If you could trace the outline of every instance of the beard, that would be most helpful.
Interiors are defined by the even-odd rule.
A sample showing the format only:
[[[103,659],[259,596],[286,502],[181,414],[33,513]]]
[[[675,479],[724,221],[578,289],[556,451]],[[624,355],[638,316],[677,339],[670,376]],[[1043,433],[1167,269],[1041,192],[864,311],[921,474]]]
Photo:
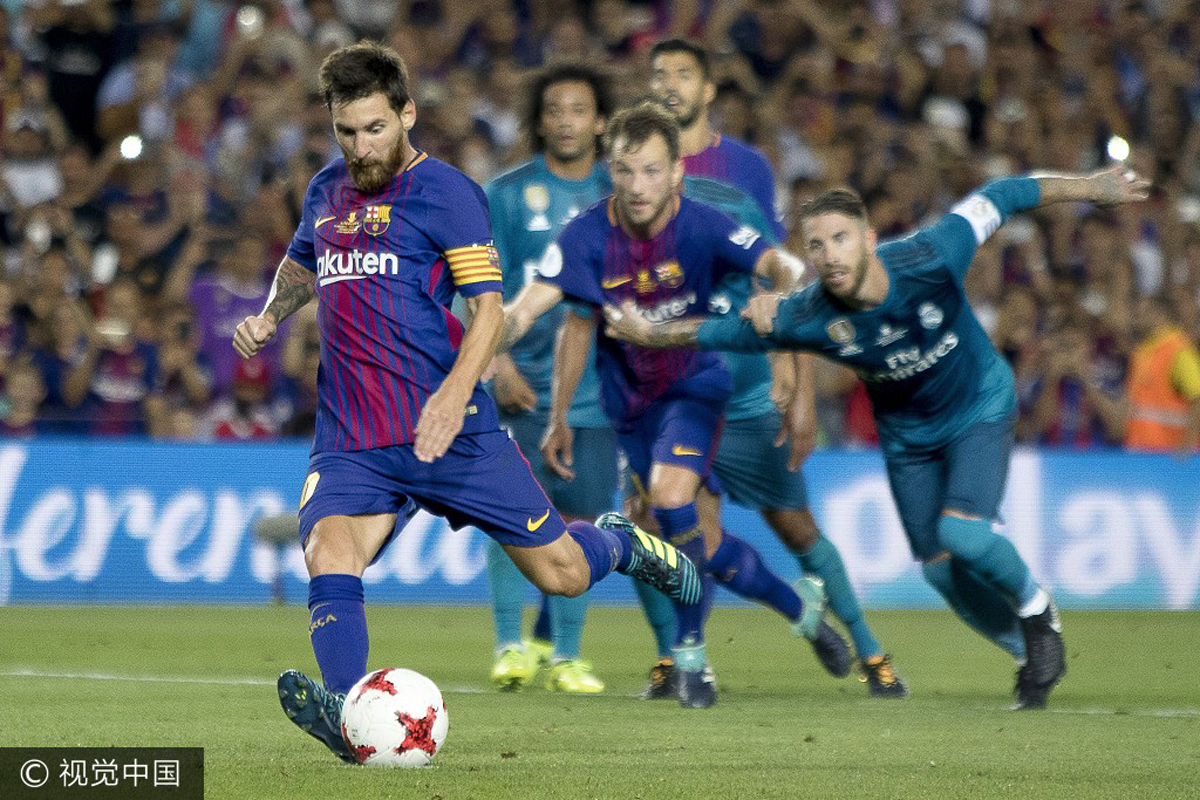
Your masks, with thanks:
[[[677,117],[677,120],[681,129],[687,129],[697,120],[700,114],[700,103],[695,103],[690,105],[680,107]]]
[[[404,139],[402,135],[380,161],[355,158],[343,151],[350,176],[356,187],[365,194],[376,194],[395,177],[404,164],[405,152]]]

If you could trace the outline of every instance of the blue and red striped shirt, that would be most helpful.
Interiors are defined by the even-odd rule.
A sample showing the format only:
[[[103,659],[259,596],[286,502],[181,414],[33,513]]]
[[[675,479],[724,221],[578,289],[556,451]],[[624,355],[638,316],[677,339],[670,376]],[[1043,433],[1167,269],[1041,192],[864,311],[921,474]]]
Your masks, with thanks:
[[[770,165],[762,153],[748,144],[723,135],[716,135],[708,147],[697,153],[683,157],[686,175],[708,178],[740,189],[751,195],[773,227],[771,233],[779,242],[786,238],[786,230],[776,209],[775,196],[775,184]]]
[[[456,169],[423,153],[379,192],[367,195],[356,188],[341,157],[315,175],[305,196],[301,221],[286,256],[317,273],[318,318],[321,344],[314,452],[362,450],[412,442],[422,408],[455,364],[464,328],[450,310],[455,291],[466,297],[502,290],[501,275],[492,239],[486,200],[481,188]],[[480,384],[467,405],[463,434],[498,429],[495,406]]]
[[[540,279],[558,286],[569,299],[599,308],[606,303],[616,306],[632,299],[646,317],[656,322],[706,313],[712,288],[723,276],[733,273],[752,273],[758,259],[767,246],[757,232],[738,224],[718,209],[680,197],[677,212],[663,230],[649,240],[631,237],[616,221],[611,197],[569,222],[538,266]],[[688,397],[725,403],[731,390],[729,373],[719,356],[689,348],[647,349],[607,337],[601,325],[597,338],[597,364],[603,405],[609,418],[618,425],[641,413],[655,400],[665,397]]]

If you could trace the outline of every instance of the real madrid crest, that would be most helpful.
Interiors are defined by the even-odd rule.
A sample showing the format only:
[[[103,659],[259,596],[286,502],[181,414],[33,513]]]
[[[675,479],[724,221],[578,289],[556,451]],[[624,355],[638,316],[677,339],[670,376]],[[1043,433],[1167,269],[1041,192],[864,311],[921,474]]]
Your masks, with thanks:
[[[918,308],[918,316],[921,326],[927,330],[931,330],[938,327],[942,322],[944,318],[944,313],[940,307],[931,302],[924,302]]]
[[[533,214],[526,227],[527,231],[547,231],[552,228],[546,213],[549,209],[550,199],[547,187],[540,183],[531,183],[524,188],[524,200],[526,205]]]
[[[383,205],[372,205],[365,208],[362,224],[363,230],[371,236],[378,236],[386,232],[390,223],[390,214],[391,206]]]

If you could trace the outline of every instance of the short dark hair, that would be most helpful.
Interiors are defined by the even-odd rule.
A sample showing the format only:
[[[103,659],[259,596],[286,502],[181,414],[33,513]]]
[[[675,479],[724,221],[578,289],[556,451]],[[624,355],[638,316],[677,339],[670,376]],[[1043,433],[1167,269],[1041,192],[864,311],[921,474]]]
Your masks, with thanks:
[[[853,190],[848,188],[835,188],[824,192],[800,206],[798,219],[801,223],[807,219],[824,214],[835,213],[868,223],[868,217],[865,204],[861,196]]]
[[[658,41],[651,47],[650,54],[651,64],[659,55],[675,53],[683,53],[691,56],[698,64],[705,81],[712,81],[712,68],[710,59],[706,50],[699,44],[691,40],[677,37],[673,37]]]
[[[384,94],[393,110],[399,115],[411,99],[406,68],[397,51],[374,42],[362,41],[336,50],[326,57],[319,70],[319,91],[328,108],[361,99],[376,93]]]
[[[615,141],[622,136],[626,138],[629,145],[639,146],[645,143],[655,132],[665,139],[671,161],[676,161],[680,156],[680,129],[677,119],[659,103],[651,101],[643,101],[634,105],[623,108],[610,119],[605,132],[605,145],[611,156]]]
[[[587,84],[592,90],[598,115],[602,116],[607,120],[612,111],[613,105],[607,78],[596,69],[583,63],[573,62],[561,62],[548,67],[537,74],[530,87],[529,100],[526,111],[526,122],[531,138],[533,152],[540,153],[545,150],[545,138],[538,132],[545,103],[545,93],[551,86],[568,82],[578,82]],[[595,141],[596,155],[600,156],[603,152],[602,136],[597,136]]]

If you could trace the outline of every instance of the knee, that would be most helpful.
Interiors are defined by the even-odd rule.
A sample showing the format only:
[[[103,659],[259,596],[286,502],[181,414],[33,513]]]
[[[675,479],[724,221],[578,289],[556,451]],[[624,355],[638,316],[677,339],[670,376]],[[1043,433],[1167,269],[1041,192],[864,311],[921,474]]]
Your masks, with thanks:
[[[654,508],[671,509],[680,508],[695,501],[695,494],[675,487],[655,487],[651,493],[651,503]]]
[[[352,542],[335,527],[324,526],[319,522],[310,533],[305,542],[304,553],[306,567],[310,577],[326,574],[353,574],[360,575],[366,566],[359,563],[357,551]]]
[[[938,520],[938,539],[941,546],[952,554],[967,561],[971,561],[983,555],[990,545],[991,525],[989,521],[974,517],[970,518],[956,515],[943,514]]]

